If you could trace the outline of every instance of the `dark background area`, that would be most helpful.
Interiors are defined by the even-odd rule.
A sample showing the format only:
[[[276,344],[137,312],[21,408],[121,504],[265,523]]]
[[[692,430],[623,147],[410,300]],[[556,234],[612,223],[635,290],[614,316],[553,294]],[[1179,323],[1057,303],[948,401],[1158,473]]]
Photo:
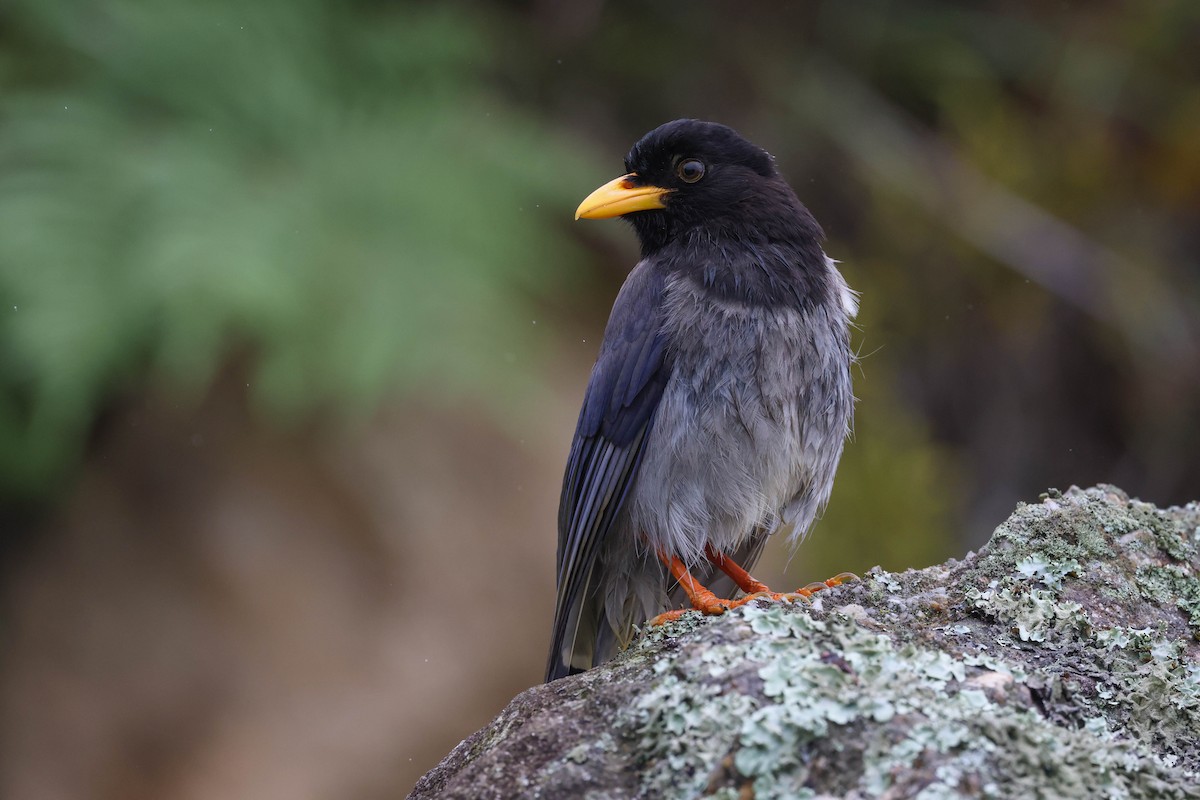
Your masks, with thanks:
[[[392,798],[541,674],[552,612],[555,506],[571,430],[612,297],[638,254],[623,223],[572,223],[573,208],[594,187],[620,173],[623,154],[646,130],[681,115],[721,120],[768,149],[828,233],[827,250],[861,294],[857,422],[827,515],[795,556],[774,542],[758,572],[782,589],[851,569],[920,567],[977,547],[1016,504],[1047,488],[1108,482],[1164,506],[1200,497],[1200,8],[1195,3],[605,3],[157,2],[11,2],[0,13],[0,797],[29,798]]]

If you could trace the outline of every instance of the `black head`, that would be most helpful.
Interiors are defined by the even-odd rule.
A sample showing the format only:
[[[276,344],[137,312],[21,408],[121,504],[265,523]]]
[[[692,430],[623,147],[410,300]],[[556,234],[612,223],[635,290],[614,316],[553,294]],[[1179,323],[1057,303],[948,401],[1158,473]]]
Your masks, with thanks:
[[[626,170],[637,174],[647,181],[679,190],[695,187],[707,178],[709,185],[724,172],[726,176],[740,174],[747,178],[750,172],[764,179],[777,176],[772,157],[764,150],[746,140],[732,128],[718,123],[689,119],[682,119],[663,124],[647,134],[633,146],[625,159]],[[689,160],[698,161],[705,166],[702,177],[680,168]]]
[[[703,229],[705,237],[768,241],[802,238],[820,239],[820,230],[779,174],[770,155],[727,126],[711,122],[687,119],[668,122],[647,134],[633,146],[625,160],[626,175],[597,190],[584,201],[577,216],[596,217],[623,216],[635,227],[645,253],[654,252],[680,236]]]

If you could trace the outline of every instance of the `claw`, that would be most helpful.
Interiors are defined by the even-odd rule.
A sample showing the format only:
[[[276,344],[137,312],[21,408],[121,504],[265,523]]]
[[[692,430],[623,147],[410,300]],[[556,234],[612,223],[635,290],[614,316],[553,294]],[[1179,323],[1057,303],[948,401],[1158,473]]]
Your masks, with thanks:
[[[765,600],[771,602],[776,602],[793,603],[808,599],[809,595],[802,593],[804,592],[780,593],[767,591],[765,592],[758,592],[744,597],[734,602],[736,606],[742,605],[754,600]]]
[[[661,626],[678,620],[685,614],[693,609],[676,609],[659,614],[648,621],[649,626]]]
[[[813,582],[791,594],[807,599],[811,598],[811,596],[828,588],[833,588],[841,585],[847,583],[860,580],[854,573],[847,572],[843,572],[829,579],[822,581]]]
[[[658,551],[658,557],[688,596],[693,609],[678,609],[660,614],[649,621],[649,625],[662,625],[677,620],[689,610],[696,610],[707,615],[718,615],[756,600],[778,601],[791,603],[810,599],[815,593],[852,581],[859,581],[858,576],[848,572],[843,572],[823,582],[814,582],[792,593],[773,593],[762,583],[754,579],[743,569],[722,553],[708,547],[705,552],[706,558],[732,579],[747,595],[737,600],[718,598],[709,590],[697,582],[680,559],[663,551]]]
[[[825,585],[831,588],[837,586],[847,583],[860,581],[860,577],[851,572],[843,572],[825,581]]]

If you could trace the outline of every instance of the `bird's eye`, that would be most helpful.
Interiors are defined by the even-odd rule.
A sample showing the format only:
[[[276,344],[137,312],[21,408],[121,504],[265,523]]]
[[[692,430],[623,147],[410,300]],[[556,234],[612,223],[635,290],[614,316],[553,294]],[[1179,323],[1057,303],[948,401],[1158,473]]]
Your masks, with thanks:
[[[700,180],[704,176],[705,170],[705,166],[701,161],[694,159],[687,159],[680,162],[677,167],[677,173],[680,179],[687,183],[694,183]]]

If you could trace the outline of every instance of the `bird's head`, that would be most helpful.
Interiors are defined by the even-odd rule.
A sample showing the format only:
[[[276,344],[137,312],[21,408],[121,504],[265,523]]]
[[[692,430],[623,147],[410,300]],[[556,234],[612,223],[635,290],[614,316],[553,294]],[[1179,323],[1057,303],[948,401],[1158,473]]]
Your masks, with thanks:
[[[625,160],[626,174],[596,189],[579,206],[575,218],[601,219],[622,216],[635,226],[645,252],[652,252],[687,230],[703,227],[712,235],[723,230],[736,237],[752,237],[758,228],[782,217],[793,221],[797,213],[804,213],[794,194],[780,177],[770,154],[723,124],[685,119],[666,123],[647,134],[633,146]]]

